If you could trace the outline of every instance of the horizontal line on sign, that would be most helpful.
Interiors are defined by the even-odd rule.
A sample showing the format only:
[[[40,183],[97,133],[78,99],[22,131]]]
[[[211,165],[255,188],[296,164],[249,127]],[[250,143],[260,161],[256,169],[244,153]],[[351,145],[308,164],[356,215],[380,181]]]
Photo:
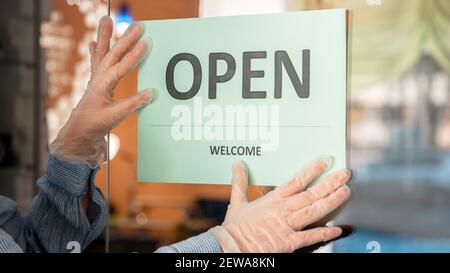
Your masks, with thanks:
[[[264,127],[268,128],[269,127],[288,128],[329,128],[332,126],[322,125],[282,125],[278,126],[258,125],[228,125],[230,126],[224,125],[209,125],[211,126],[203,125],[177,125],[175,126],[195,127],[248,127],[246,128],[253,127]],[[171,127],[175,125],[173,125],[147,125],[150,127]]]

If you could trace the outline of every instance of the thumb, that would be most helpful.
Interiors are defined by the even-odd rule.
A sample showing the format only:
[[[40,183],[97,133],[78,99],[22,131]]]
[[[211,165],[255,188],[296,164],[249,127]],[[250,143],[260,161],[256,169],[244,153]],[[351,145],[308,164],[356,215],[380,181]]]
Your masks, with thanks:
[[[89,45],[90,62],[91,66],[91,76],[92,78],[92,74],[96,73],[95,72],[95,54],[97,46],[97,43],[94,41],[92,41]]]
[[[110,112],[112,117],[114,118],[113,123],[113,128],[124,119],[136,111],[142,108],[150,103],[154,99],[154,94],[153,90],[149,89],[150,90],[145,90],[140,92],[136,95],[120,100],[109,107],[111,107]]]
[[[232,185],[230,201],[230,205],[233,207],[237,207],[248,202],[248,170],[245,164],[240,161],[238,161],[233,164],[232,169]]]

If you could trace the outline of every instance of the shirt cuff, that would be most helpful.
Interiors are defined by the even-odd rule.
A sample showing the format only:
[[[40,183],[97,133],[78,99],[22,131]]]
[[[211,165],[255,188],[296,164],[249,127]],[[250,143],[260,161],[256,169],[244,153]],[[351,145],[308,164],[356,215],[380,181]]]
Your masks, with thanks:
[[[171,246],[159,248],[156,252],[159,253],[220,253],[220,247],[212,234],[208,232],[206,232],[196,236],[192,237],[183,241],[171,245]]]
[[[48,183],[75,196],[81,196],[87,193],[88,188],[90,181],[96,173],[98,169],[93,169],[89,168],[87,164],[83,163],[75,163],[69,162],[65,160],[54,155],[50,154],[47,167],[47,172],[46,176]]]

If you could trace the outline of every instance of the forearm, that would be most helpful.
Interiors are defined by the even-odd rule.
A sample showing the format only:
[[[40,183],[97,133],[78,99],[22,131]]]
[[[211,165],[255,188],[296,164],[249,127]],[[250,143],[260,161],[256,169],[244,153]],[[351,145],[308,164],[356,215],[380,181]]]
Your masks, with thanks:
[[[85,164],[70,163],[50,155],[46,175],[42,177],[38,180],[40,191],[34,200],[25,222],[24,231],[27,244],[27,251],[32,252],[67,252],[66,247],[68,242],[74,241],[79,243],[82,251],[90,243],[101,234],[106,222],[106,204],[100,192],[95,186],[93,182],[96,171],[88,168]],[[88,201],[83,204],[83,200]]]

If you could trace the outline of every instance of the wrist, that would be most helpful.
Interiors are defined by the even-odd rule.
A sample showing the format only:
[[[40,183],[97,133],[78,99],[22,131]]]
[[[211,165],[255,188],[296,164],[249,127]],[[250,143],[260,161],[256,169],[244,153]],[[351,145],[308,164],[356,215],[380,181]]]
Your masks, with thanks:
[[[88,165],[90,169],[95,169],[99,166],[105,161],[106,157],[106,140],[102,140],[98,141],[77,139],[71,138],[58,136],[50,145],[49,149],[51,154],[60,158],[63,160],[72,164],[84,164]],[[89,145],[89,143],[95,143],[95,146]],[[79,145],[83,143],[85,145]]]
[[[43,180],[50,186],[55,187],[68,193],[72,195],[81,197],[89,193],[90,183],[92,182],[97,170],[89,168],[88,164],[82,163],[74,163],[50,153],[47,167],[46,176],[47,179]]]
[[[238,245],[235,240],[231,235],[224,227],[220,226],[216,226],[208,230],[214,237],[219,245],[222,253],[241,253],[241,251]]]

